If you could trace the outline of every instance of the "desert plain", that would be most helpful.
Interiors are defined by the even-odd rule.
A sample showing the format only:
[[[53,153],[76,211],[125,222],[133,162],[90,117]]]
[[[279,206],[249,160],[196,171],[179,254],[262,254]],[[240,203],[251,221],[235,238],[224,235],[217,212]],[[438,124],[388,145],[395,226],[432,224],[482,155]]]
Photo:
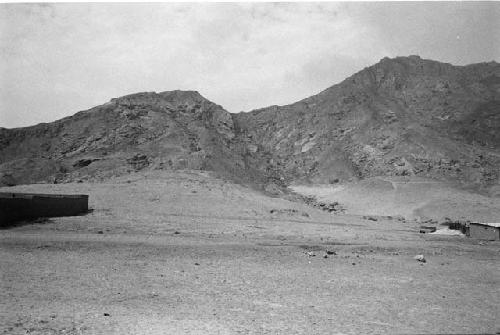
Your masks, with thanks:
[[[83,216],[52,218],[20,223],[0,230],[0,334],[382,334],[493,334],[500,331],[500,245],[498,241],[481,241],[458,235],[419,234],[423,218],[416,215],[428,210],[435,214],[432,192],[424,195],[430,203],[409,215],[387,216],[389,210],[397,212],[397,195],[391,195],[395,205],[389,209],[388,197],[366,201],[366,215],[362,215],[359,201],[349,208],[350,199],[345,188],[331,192],[315,193],[320,198],[337,196],[348,207],[344,213],[335,214],[283,197],[275,197],[217,177],[208,171],[140,172],[97,183],[36,184],[5,187],[0,191],[89,194],[90,212]],[[481,198],[462,198],[456,193],[454,198],[456,210],[481,209],[474,201],[481,202]],[[499,207],[495,198],[485,198],[483,212],[493,214]],[[366,198],[369,193],[366,188],[380,185],[380,181],[353,187],[351,197],[361,187]],[[424,255],[425,262],[415,260],[415,255]],[[404,215],[411,201],[405,200]],[[377,203],[386,203],[384,211]]]

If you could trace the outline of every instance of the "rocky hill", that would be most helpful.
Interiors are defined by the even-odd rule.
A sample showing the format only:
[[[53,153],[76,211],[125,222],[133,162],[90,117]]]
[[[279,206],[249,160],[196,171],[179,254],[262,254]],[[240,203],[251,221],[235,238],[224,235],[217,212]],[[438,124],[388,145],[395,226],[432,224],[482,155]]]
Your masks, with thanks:
[[[103,105],[48,124],[40,124],[32,127],[12,129],[0,129],[0,170],[3,175],[4,183],[31,183],[40,181],[61,182],[80,180],[100,180],[144,169],[193,169],[212,170],[228,176],[254,177],[250,168],[246,173],[241,173],[242,157],[229,148],[235,137],[232,116],[221,107],[209,101],[196,92],[190,91],[174,91],[158,93],[151,92],[134,94],[115,99]]]
[[[333,86],[316,95],[287,106],[273,106],[234,116],[236,126],[253,149],[255,163],[263,163],[261,156],[269,155],[266,168],[278,171],[287,183],[332,183],[375,176],[413,176],[426,177],[457,182],[463,186],[487,191],[498,188],[500,165],[500,65],[494,62],[464,66],[455,66],[412,56],[392,59],[385,58],[375,65],[364,69],[339,84]]]
[[[231,114],[195,92],[185,91],[139,93],[115,99],[103,105],[51,123],[16,129],[0,129],[0,171],[4,183],[61,182],[83,179],[103,179],[143,169],[195,169],[210,170],[245,183],[282,186],[294,183],[335,183],[375,176],[418,176],[450,181],[491,194],[499,193],[500,155],[500,65],[494,62],[462,66],[455,66],[411,56],[391,59],[386,58],[316,95],[287,106],[272,106],[247,113]]]

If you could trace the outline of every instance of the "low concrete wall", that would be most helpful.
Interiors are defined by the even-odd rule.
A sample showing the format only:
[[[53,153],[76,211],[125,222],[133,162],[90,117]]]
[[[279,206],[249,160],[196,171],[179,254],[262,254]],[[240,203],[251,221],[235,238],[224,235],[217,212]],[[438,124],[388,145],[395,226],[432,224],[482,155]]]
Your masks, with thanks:
[[[469,227],[469,231],[468,236],[472,238],[488,240],[500,240],[500,228],[498,228],[490,226],[471,223]]]
[[[51,194],[12,193],[0,193],[0,226],[5,226],[11,223],[18,221],[43,217],[47,217],[70,216],[82,214],[88,212],[88,195],[73,195]]]

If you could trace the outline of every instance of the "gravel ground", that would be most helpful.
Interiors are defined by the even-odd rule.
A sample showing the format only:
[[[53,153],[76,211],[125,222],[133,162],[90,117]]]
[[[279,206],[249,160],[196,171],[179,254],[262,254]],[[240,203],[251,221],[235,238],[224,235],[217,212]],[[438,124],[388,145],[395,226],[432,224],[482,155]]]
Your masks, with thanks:
[[[8,189],[38,192],[89,193],[94,211],[86,216],[59,218],[21,225],[0,231],[0,334],[332,334],[389,333],[393,334],[492,333],[500,331],[500,243],[484,242],[461,237],[419,234],[419,224],[379,218],[375,221],[348,215],[332,215],[304,205],[266,196],[200,173],[164,173],[128,177],[101,184],[29,185]],[[418,253],[425,255],[426,263],[413,259]]]

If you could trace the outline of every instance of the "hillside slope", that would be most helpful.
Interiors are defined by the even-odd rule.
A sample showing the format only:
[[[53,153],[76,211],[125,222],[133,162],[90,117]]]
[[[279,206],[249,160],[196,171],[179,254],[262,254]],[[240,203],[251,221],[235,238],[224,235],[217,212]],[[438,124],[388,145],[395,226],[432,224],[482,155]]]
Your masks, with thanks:
[[[32,127],[12,129],[0,129],[0,170],[5,180],[15,183],[31,183],[41,181],[62,182],[74,180],[103,179],[145,169],[187,169],[212,170],[230,176],[252,176],[258,180],[259,176],[249,171],[241,172],[243,167],[242,158],[229,149],[229,142],[235,137],[231,115],[221,107],[209,101],[196,92],[190,91],[137,93],[112,100],[105,104],[60,120],[47,124],[40,124]]]
[[[271,155],[270,166],[280,172],[288,183],[330,183],[376,176],[417,176],[457,182],[463,186],[484,190],[496,187],[499,178],[500,156],[500,65],[494,62],[460,67],[410,56],[391,59],[385,58],[375,65],[364,69],[339,84],[333,86],[316,95],[287,106],[275,106],[235,115],[235,124],[244,138],[255,145],[255,161],[259,162],[259,151],[266,155]]]
[[[41,181],[60,182],[83,179],[103,179],[144,169],[178,170],[183,169],[210,170],[244,183],[263,185],[320,184],[350,181],[379,176],[414,176],[452,182],[461,186],[491,194],[500,194],[500,65],[494,62],[462,66],[455,66],[411,56],[384,59],[318,94],[288,106],[273,106],[246,113],[232,114],[193,91],[183,91],[139,93],[115,99],[105,104],[52,123],[14,129],[0,129],[0,172],[3,184],[30,183]]]

